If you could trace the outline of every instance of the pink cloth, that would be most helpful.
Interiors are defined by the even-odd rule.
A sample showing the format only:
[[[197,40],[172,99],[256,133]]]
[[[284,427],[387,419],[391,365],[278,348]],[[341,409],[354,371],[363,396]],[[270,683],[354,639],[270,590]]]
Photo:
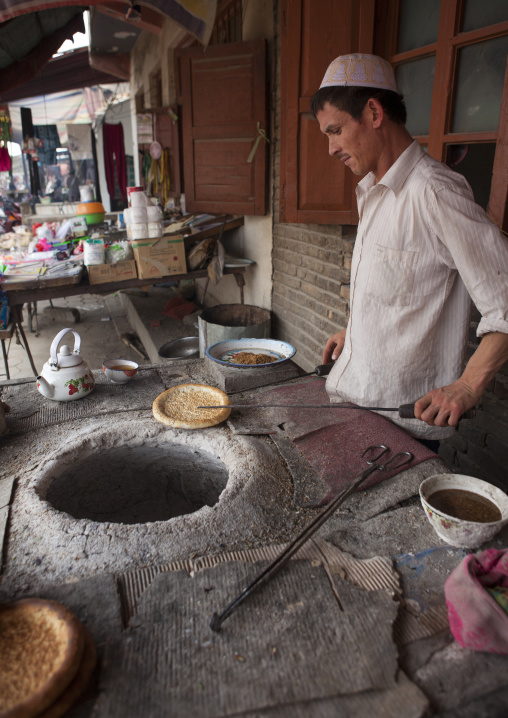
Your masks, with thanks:
[[[492,595],[491,589],[508,589],[508,550],[489,549],[482,552],[469,555],[455,568],[446,581],[444,587],[450,627],[453,636],[462,647],[477,651],[504,654],[508,654],[508,615]]]
[[[3,146],[0,149],[0,171],[10,171],[11,167],[11,159],[7,147]]]

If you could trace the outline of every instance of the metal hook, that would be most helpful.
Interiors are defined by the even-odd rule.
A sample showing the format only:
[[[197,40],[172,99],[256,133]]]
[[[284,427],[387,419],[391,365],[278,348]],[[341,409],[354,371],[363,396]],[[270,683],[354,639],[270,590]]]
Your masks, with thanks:
[[[382,450],[378,455],[371,459],[367,460],[367,464],[371,465],[378,461],[380,457],[384,455],[385,453],[389,451],[389,448],[384,445],[373,445],[364,450],[361,456],[362,459],[368,451],[378,448]]]
[[[396,469],[412,461],[414,457],[411,453],[407,451],[402,451],[404,452],[399,452],[386,461],[382,467],[378,467],[380,468],[391,471]],[[397,463],[392,463],[399,457],[407,457]]]

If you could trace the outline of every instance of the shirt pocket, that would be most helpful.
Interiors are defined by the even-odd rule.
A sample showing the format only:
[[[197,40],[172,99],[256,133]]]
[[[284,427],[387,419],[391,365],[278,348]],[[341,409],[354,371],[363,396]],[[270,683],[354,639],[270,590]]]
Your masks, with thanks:
[[[415,278],[418,259],[418,252],[405,250],[400,250],[386,247],[375,243],[370,269],[366,293],[386,306],[404,306],[410,304]]]

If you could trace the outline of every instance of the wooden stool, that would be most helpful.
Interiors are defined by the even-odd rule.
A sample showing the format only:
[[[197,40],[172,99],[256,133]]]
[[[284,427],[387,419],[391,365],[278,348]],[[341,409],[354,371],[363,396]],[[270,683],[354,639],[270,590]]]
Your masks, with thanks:
[[[17,343],[21,345],[25,350],[34,376],[37,377],[38,375],[22,324],[22,305],[15,305],[11,307],[11,322],[5,330],[0,330],[0,340],[2,347],[2,351],[7,378],[10,381],[10,374],[8,366],[8,356],[12,335],[16,332]],[[5,346],[5,342],[8,338],[9,342],[7,350]]]

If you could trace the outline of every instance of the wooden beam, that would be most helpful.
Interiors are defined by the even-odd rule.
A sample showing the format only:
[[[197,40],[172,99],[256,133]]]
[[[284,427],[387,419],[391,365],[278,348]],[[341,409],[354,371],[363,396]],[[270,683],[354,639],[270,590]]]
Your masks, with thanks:
[[[94,7],[97,11],[128,24],[155,34],[161,34],[163,26],[163,18],[161,14],[156,11],[141,5],[141,19],[137,20],[131,20],[126,18],[126,11],[128,7],[126,3],[113,1],[102,4],[95,4]]]
[[[117,76],[102,72],[90,66],[88,48],[82,48],[53,59],[43,66],[33,79],[11,90],[1,91],[1,98],[7,102],[12,102],[22,99],[87,87],[100,84],[113,83],[117,81]]]
[[[497,146],[493,168],[493,173],[489,203],[487,212],[489,216],[505,233],[508,229],[508,121],[507,117],[508,113],[508,63],[507,61],[502,99],[497,140]]]
[[[82,14],[78,13],[67,24],[59,29],[52,35],[44,38],[22,59],[2,69],[0,76],[0,101],[4,101],[3,94],[28,82],[34,78],[50,60],[52,56],[66,39],[71,39],[74,33],[85,31]]]
[[[452,45],[449,41],[457,32],[458,14],[460,10],[460,0],[450,0],[441,6],[436,56],[435,73],[432,102],[431,123],[430,121],[428,153],[435,159],[442,162],[446,162],[446,147],[442,137],[448,132],[452,110],[453,93],[456,62],[456,53]]]
[[[109,54],[89,53],[89,60],[90,66],[94,69],[126,81],[130,81],[130,56],[126,54]]]

